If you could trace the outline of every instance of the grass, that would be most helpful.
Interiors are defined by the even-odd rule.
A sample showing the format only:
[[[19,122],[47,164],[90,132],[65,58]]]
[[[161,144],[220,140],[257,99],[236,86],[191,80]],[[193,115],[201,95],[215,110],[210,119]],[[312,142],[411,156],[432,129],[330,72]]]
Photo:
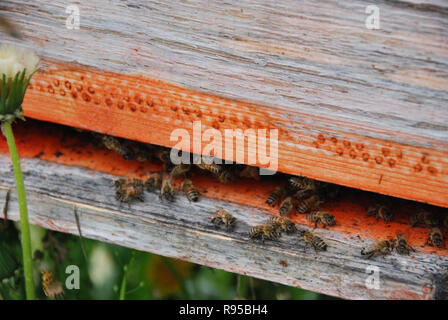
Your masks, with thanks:
[[[78,265],[80,272],[80,290],[65,290],[63,299],[125,299],[130,300],[153,299],[273,299],[281,300],[286,299],[325,299],[329,297],[312,292],[228,272],[182,261],[88,239],[83,239],[88,259],[84,257],[79,237],[32,227],[32,233],[37,232],[40,236],[41,244],[33,242],[33,247],[43,249],[35,251],[33,262],[36,271],[45,268],[54,272],[55,278],[63,285],[69,274],[64,273],[68,265]],[[8,252],[13,261],[20,261],[20,249],[19,234],[13,223],[0,235],[0,242],[5,248],[2,252]],[[14,288],[8,284],[0,284],[0,293],[4,299],[24,299],[24,281],[19,277],[15,282]],[[21,267],[19,262],[11,263],[9,272],[2,272],[2,257],[0,253],[0,282],[14,274],[14,270]],[[43,293],[41,284],[38,285],[37,299],[48,299]]]

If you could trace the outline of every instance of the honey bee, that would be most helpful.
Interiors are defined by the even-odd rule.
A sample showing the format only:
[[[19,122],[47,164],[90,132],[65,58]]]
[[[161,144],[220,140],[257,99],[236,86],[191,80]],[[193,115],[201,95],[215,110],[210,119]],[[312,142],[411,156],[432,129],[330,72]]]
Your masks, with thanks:
[[[101,139],[102,144],[108,149],[114,151],[119,154],[125,159],[127,160],[131,160],[132,159],[131,154],[129,150],[126,146],[126,144],[119,139],[115,137],[106,135],[101,135],[100,139]]]
[[[393,246],[399,254],[404,255],[409,255],[410,251],[417,251],[412,247],[410,246],[406,237],[404,234],[397,234],[396,238],[393,240],[391,242]]]
[[[316,252],[319,251],[326,251],[327,247],[327,245],[325,241],[321,238],[314,234],[313,232],[309,231],[303,231],[302,234],[301,238],[304,240],[307,245],[311,245],[315,250]]]
[[[218,176],[221,172],[222,171],[222,167],[221,166],[217,164],[212,162],[213,163],[208,164],[202,163],[197,164],[197,165],[200,169],[208,171]]]
[[[375,215],[376,219],[377,220],[381,219],[386,222],[390,222],[392,219],[392,214],[389,208],[384,205],[378,204],[375,205],[370,207],[369,207],[367,216],[370,216]]]
[[[315,210],[324,202],[321,197],[317,194],[315,194],[304,200],[303,199],[297,208],[297,209],[299,213],[306,213]]]
[[[135,152],[135,160],[139,162],[142,162],[147,161],[151,159],[151,154],[149,150],[139,149]]]
[[[312,194],[317,192],[323,185],[323,184],[318,181],[310,179],[303,177],[292,177],[288,180],[292,188],[297,190],[294,196],[295,196],[296,199],[302,199],[311,196]]]
[[[152,154],[152,147],[149,145],[132,141],[127,141],[123,144],[129,152],[129,159],[127,160],[135,160],[139,162],[143,162],[148,160],[151,158]]]
[[[181,164],[174,166],[175,167],[171,170],[170,174],[172,178],[186,177],[187,173],[190,171],[191,167],[191,165],[189,164],[185,164],[181,163]]]
[[[430,232],[426,243],[430,245],[431,246],[442,247],[444,242],[444,238],[440,228],[436,227],[433,227]]]
[[[63,287],[62,287],[61,283],[55,280],[54,279],[53,273],[47,271],[43,271],[41,276],[42,282],[43,291],[47,297],[54,298],[61,297],[64,293]]]
[[[217,210],[211,220],[211,222],[216,226],[214,227],[219,227],[220,224],[224,224],[226,227],[227,231],[235,225],[236,219],[233,215],[226,211],[222,209]]]
[[[335,217],[331,214],[325,211],[315,211],[308,214],[307,214],[306,218],[310,221],[315,223],[315,229],[317,226],[319,222],[323,227],[324,228],[326,228],[326,226],[332,226],[336,224]]]
[[[240,170],[239,176],[242,177],[247,178],[251,178],[258,181],[260,180],[259,170],[261,170],[257,167],[249,166],[245,166],[243,170],[241,172]]]
[[[158,173],[151,173],[145,183],[145,186],[147,190],[151,192],[160,189],[162,185],[162,174],[157,172]]]
[[[228,169],[224,169],[219,173],[218,178],[221,183],[228,183],[234,180],[234,175],[233,171],[229,168]]]
[[[170,150],[163,148],[159,148],[159,149],[156,153],[157,158],[163,163],[169,165],[171,164],[170,151]]]
[[[191,201],[195,202],[198,201],[199,197],[199,193],[195,186],[193,185],[192,181],[188,179],[184,179],[181,184],[181,188],[184,192],[187,198],[191,203]]]
[[[162,182],[161,193],[160,191],[159,198],[161,199],[165,199],[169,201],[174,201],[175,190],[174,189],[171,178],[168,176],[164,176]]]
[[[288,179],[289,184],[295,189],[302,189],[304,184],[303,182],[305,178],[300,177],[296,176],[293,176]]]
[[[261,238],[263,244],[265,239],[274,240],[278,239],[280,235],[276,227],[271,224],[262,224],[264,225],[259,225],[254,227],[250,229],[249,234],[249,238],[252,239],[257,239]]]
[[[287,233],[291,233],[296,231],[297,230],[295,224],[290,219],[283,217],[278,216],[274,216],[269,218],[268,223],[281,230]]]
[[[425,211],[420,211],[410,217],[410,220],[412,224],[412,228],[420,224],[423,225],[433,227],[439,225],[439,221],[437,216],[435,214]]]
[[[291,197],[286,197],[282,202],[279,209],[280,215],[285,216],[289,215],[295,208],[295,200]]]
[[[123,202],[129,202],[134,199],[139,199],[137,200],[143,201],[143,183],[141,180],[133,178],[121,178],[114,182],[114,186],[116,191],[116,195],[115,196],[116,200]]]
[[[368,260],[369,259],[373,256],[378,255],[383,255],[383,259],[386,255],[391,253],[392,247],[391,243],[387,240],[382,240],[375,243],[375,244],[371,250],[367,251],[366,252],[364,247],[361,251],[361,255],[366,256]]]
[[[266,201],[266,203],[272,206],[282,201],[284,197],[286,197],[288,193],[288,189],[284,186],[278,186],[273,190]]]
[[[161,147],[159,147],[155,152],[155,154],[156,158],[160,160],[162,163],[164,172],[169,172],[169,171],[173,164],[172,164],[170,156],[171,151],[165,148]]]

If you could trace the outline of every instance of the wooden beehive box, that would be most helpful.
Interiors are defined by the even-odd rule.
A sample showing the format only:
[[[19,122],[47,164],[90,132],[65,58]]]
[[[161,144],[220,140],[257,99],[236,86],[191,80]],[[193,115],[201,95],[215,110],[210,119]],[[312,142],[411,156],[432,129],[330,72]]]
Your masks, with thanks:
[[[37,51],[42,57],[42,70],[34,76],[23,106],[26,117],[169,147],[174,146],[169,136],[176,127],[187,130],[193,138],[191,146],[202,141],[193,135],[193,122],[199,122],[203,129],[214,128],[223,134],[226,129],[278,129],[278,170],[354,188],[448,208],[448,37],[448,8],[445,2],[434,0],[419,4],[413,1],[379,3],[380,29],[366,28],[368,1],[339,2],[335,1],[301,2],[282,0],[274,4],[256,0],[235,3],[200,1],[163,2],[127,0],[112,4],[105,0],[74,3],[79,10],[79,29],[70,28],[74,11],[66,11],[67,1],[8,1],[0,3],[0,14],[17,26],[23,36],[22,44]],[[347,298],[434,298],[447,297],[443,279],[447,267],[446,251],[423,247],[413,258],[394,257],[393,263],[385,261],[366,262],[359,258],[359,249],[372,241],[401,231],[409,233],[416,244],[423,246],[426,236],[423,230],[410,230],[403,221],[414,209],[413,204],[397,205],[403,217],[387,226],[377,225],[365,217],[365,206],[370,200],[351,195],[329,208],[338,215],[342,225],[325,233],[335,249],[319,256],[309,256],[292,240],[264,245],[248,243],[246,234],[249,226],[276,212],[263,204],[263,198],[273,185],[254,186],[248,181],[230,186],[221,186],[205,178],[198,183],[208,191],[206,200],[194,206],[183,200],[173,208],[154,200],[151,206],[137,204],[130,209],[116,206],[109,185],[114,176],[144,174],[148,168],[93,150],[77,153],[58,140],[58,132],[51,133],[32,125],[30,129],[19,129],[27,183],[30,194],[32,222],[52,229],[77,233],[72,214],[73,203],[83,210],[82,218],[86,236]],[[246,226],[233,235],[211,229],[203,220],[218,206],[230,207]],[[387,275],[381,290],[368,289],[365,284],[366,270],[372,263]],[[5,187],[13,185],[9,176],[3,176],[0,183]],[[3,171],[9,171],[6,154],[0,163]],[[19,218],[12,199],[11,219]],[[40,138],[31,138],[35,132],[41,132]],[[18,41],[6,36],[8,43]]]

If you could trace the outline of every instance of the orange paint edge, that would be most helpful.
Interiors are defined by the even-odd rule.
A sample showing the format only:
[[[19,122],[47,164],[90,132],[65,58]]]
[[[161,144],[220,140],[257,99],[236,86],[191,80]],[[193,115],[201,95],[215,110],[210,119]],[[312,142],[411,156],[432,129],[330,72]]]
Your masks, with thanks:
[[[36,158],[65,165],[82,167],[92,170],[92,176],[98,171],[119,176],[132,176],[138,178],[145,179],[150,172],[162,170],[160,163],[127,161],[117,154],[108,150],[93,148],[85,138],[77,132],[65,130],[61,127],[46,123],[30,120],[25,123],[18,123],[14,128],[20,157]],[[326,203],[321,207],[336,216],[337,225],[331,228],[345,235],[347,239],[352,239],[356,241],[367,239],[372,240],[380,240],[393,238],[398,233],[403,233],[408,237],[410,244],[420,251],[448,256],[448,250],[430,247],[425,245],[428,234],[428,229],[416,227],[412,228],[409,221],[410,215],[421,209],[422,205],[415,202],[398,200],[391,202],[391,209],[395,216],[391,224],[378,221],[373,217],[367,217],[367,208],[374,203],[374,198],[371,193],[348,189],[342,196],[340,200]],[[273,215],[278,215],[278,208],[272,208],[265,203],[269,194],[279,183],[278,178],[270,178],[258,183],[248,179],[243,179],[227,184],[221,184],[214,178],[198,170],[191,179],[203,196],[222,200],[264,210]],[[297,214],[290,218],[298,223],[311,226],[304,214]],[[0,136],[0,153],[9,153],[5,138]]]

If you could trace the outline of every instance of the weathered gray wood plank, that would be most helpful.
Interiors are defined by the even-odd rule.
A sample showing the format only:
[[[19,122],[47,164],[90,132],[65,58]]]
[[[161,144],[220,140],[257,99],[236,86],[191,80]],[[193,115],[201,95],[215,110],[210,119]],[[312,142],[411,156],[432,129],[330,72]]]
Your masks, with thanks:
[[[0,13],[23,28],[24,44],[37,50],[44,59],[42,71],[35,75],[24,103],[25,116],[172,148],[168,138],[176,127],[191,131],[193,121],[200,120],[204,128],[215,128],[222,133],[226,129],[255,129],[274,128],[279,130],[279,171],[394,196],[448,207],[448,132],[447,128],[448,46],[446,32],[448,25],[448,8],[440,1],[382,1],[375,4],[380,8],[381,30],[368,30],[365,26],[367,1],[300,1],[284,0],[273,2],[257,0],[235,2],[217,1],[119,1],[96,0],[79,3],[81,29],[66,29],[66,1],[43,1],[15,0],[0,3]],[[6,37],[6,42],[18,40]]]
[[[238,204],[203,198],[197,203],[190,203],[183,197],[178,197],[174,203],[160,202],[156,194],[146,193],[144,203],[132,203],[131,208],[126,205],[119,206],[115,200],[112,184],[116,177],[77,167],[70,167],[35,159],[23,159],[22,163],[29,205],[31,223],[47,228],[74,234],[78,234],[72,205],[77,205],[83,236],[226,270],[341,297],[356,299],[424,299],[447,298],[447,283],[441,280],[448,270],[448,260],[446,256],[419,252],[409,257],[394,254],[384,259],[365,260],[360,258],[360,249],[371,244],[368,240],[349,237],[332,230],[321,230],[315,231],[328,240],[329,251],[316,254],[311,248],[306,249],[303,242],[299,240],[297,235],[282,236],[281,241],[261,243],[249,241],[247,235],[250,227],[262,222],[268,217],[267,212]],[[222,206],[234,214],[238,220],[235,230],[230,233],[212,228],[208,218],[214,210]],[[6,188],[14,186],[12,170],[7,155],[0,155],[0,204],[6,193]],[[379,290],[366,288],[367,267],[378,267],[380,274],[380,286]],[[8,216],[13,220],[19,220],[18,205],[15,192],[11,192]],[[308,227],[299,226],[302,230]]]
[[[125,1],[113,2],[104,0],[84,1],[77,4],[80,10],[81,30],[70,30],[65,27],[67,1],[43,1],[15,0],[2,2],[0,9],[9,18],[21,27],[27,43],[43,56],[63,61],[74,62],[100,69],[155,78],[213,94],[314,115],[314,119],[331,129],[446,151],[448,138],[447,122],[448,80],[448,18],[446,1],[377,1],[380,12],[381,30],[368,30],[365,26],[366,15],[365,10],[372,1],[278,1],[244,0],[237,3],[229,1]],[[303,120],[291,114],[290,121],[298,124]],[[321,117],[339,120],[325,122]]]

